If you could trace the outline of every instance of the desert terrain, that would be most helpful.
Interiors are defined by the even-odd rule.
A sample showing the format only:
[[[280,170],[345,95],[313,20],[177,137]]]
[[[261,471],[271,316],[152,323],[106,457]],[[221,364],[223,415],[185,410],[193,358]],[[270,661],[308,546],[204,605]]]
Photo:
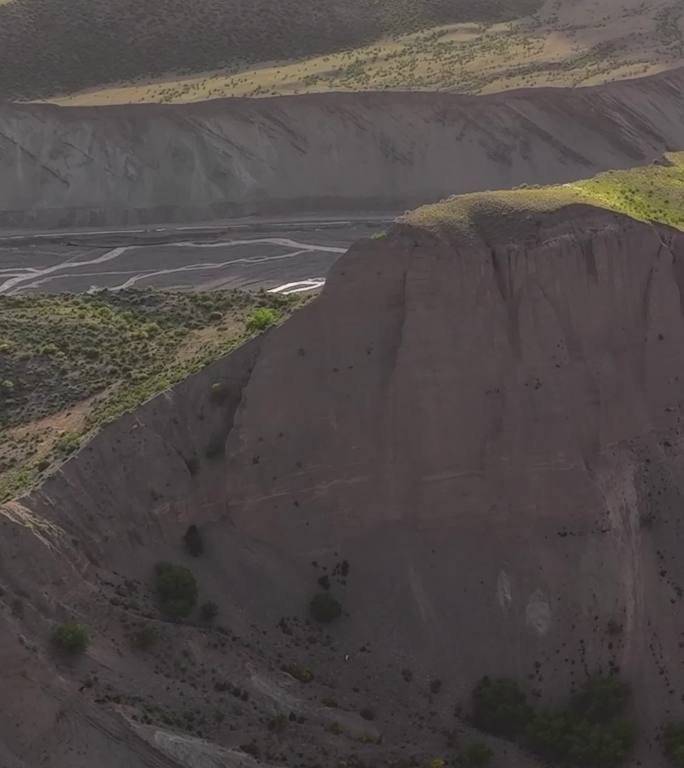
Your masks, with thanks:
[[[466,0],[156,0],[0,0],[0,768],[684,768],[684,562],[682,558],[684,479],[684,9],[680,1]]]
[[[681,366],[682,155],[669,155],[656,165],[559,186],[457,197],[407,214],[383,236],[361,240],[336,262],[320,298],[298,309],[293,299],[265,294],[112,292],[81,297],[21,295],[4,299],[5,360],[17,384],[5,393],[6,442],[0,551],[2,651],[14,696],[2,699],[1,745],[7,766],[250,766],[255,765],[540,766],[535,756],[581,747],[590,706],[602,712],[582,765],[665,765],[677,742],[682,680],[679,661],[680,395]],[[179,570],[193,589],[181,602],[165,603],[158,562]],[[481,696],[503,676],[514,686],[515,715],[496,715],[499,700]],[[68,389],[56,372],[75,362],[75,349],[85,353]],[[163,359],[173,350],[179,361],[173,386]],[[101,354],[89,356],[86,339],[104,336]],[[315,596],[334,606],[322,615],[308,605]],[[237,349],[224,357],[226,327]]]

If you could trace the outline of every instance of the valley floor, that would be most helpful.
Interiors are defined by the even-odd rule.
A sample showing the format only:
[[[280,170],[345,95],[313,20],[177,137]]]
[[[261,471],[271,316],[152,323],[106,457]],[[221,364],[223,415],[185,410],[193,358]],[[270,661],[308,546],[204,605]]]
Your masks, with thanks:
[[[354,240],[382,232],[392,217],[377,216],[372,218],[294,220],[275,222],[250,222],[190,227],[123,228],[119,230],[42,233],[26,233],[0,237],[0,295],[34,292],[85,292],[97,289],[152,288],[207,290],[221,288],[265,289],[286,292],[319,288],[331,266]]]

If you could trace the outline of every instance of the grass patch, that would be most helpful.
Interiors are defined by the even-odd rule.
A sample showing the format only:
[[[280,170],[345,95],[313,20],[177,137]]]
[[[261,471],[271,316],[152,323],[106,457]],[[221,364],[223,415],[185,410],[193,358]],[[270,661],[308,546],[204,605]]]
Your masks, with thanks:
[[[51,640],[53,647],[59,652],[71,655],[76,655],[86,651],[90,640],[87,628],[83,625],[73,622],[67,622],[56,628],[52,635]]]
[[[513,190],[479,193],[456,196],[435,204],[421,207],[403,217],[403,222],[436,231],[455,230],[467,234],[486,228],[490,234],[497,228],[510,229],[521,224],[523,213],[536,214],[554,211],[573,204],[584,204],[624,214],[636,219],[684,229],[684,152],[666,154],[662,163],[620,171],[605,172],[589,179],[561,185],[541,187],[523,187]]]

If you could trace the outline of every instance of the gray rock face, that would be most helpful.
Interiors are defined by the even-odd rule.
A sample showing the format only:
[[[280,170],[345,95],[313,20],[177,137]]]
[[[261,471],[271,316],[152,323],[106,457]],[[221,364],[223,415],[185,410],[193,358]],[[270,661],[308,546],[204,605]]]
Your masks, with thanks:
[[[250,670],[247,683],[258,711],[268,715],[279,700],[306,714],[312,738],[299,740],[307,750],[325,741],[320,703],[326,689],[289,690],[274,670],[275,654],[310,665],[335,684],[336,699],[356,686],[381,713],[374,724],[384,736],[383,751],[403,737],[429,679],[440,677],[445,694],[430,701],[437,727],[453,724],[453,702],[466,702],[473,683],[483,674],[515,676],[548,703],[559,701],[587,674],[617,666],[634,688],[635,715],[642,731],[637,755],[649,766],[660,766],[654,729],[676,711],[684,685],[679,644],[684,576],[682,559],[684,448],[681,430],[684,372],[684,235],[586,206],[519,220],[514,238],[502,227],[459,235],[399,226],[383,240],[361,242],[337,263],[322,296],[276,330],[105,430],[40,489],[6,508],[0,541],[0,584],[31,596],[23,619],[3,612],[2,659],[10,659],[21,695],[1,700],[0,743],[31,766],[48,744],[57,751],[54,766],[119,765],[101,757],[109,738],[134,766],[166,764],[170,757],[115,718],[125,711],[77,696],[78,672],[62,668],[59,677],[44,650],[49,623],[77,606],[97,633],[87,662],[104,676],[115,670],[117,690],[151,691],[171,707],[177,683],[161,688],[151,668],[117,651],[113,609],[99,598],[102,576],[147,579],[154,560],[181,558],[179,538],[190,521],[203,529],[209,552],[192,564],[204,593],[219,601],[221,620],[244,639],[219,657],[197,628],[177,629],[168,643],[200,655],[207,668]],[[274,628],[282,616],[302,616],[324,565],[346,614],[331,630],[333,646],[296,646]],[[217,435],[226,442],[223,458],[204,459],[192,478],[184,461]],[[217,376],[234,384],[228,403],[212,407],[208,393]],[[217,730],[210,739],[230,750],[250,736]],[[55,700],[70,717],[69,739],[83,759],[62,751],[64,719]],[[436,738],[412,725],[411,737],[437,755]],[[528,767],[533,763],[510,748],[506,765]],[[32,654],[14,638],[21,632],[38,649]],[[401,669],[412,669],[415,689],[401,679]],[[31,708],[30,726],[13,726]]]
[[[648,78],[577,90],[534,89],[480,97],[424,93],[323,94],[255,100],[237,99],[186,105],[146,105],[100,108],[60,108],[46,104],[0,106],[0,226],[98,225],[214,218],[235,215],[335,210],[392,210],[437,200],[451,194],[509,187],[524,183],[550,183],[592,176],[596,171],[651,162],[668,149],[684,149],[684,71],[676,70]]]

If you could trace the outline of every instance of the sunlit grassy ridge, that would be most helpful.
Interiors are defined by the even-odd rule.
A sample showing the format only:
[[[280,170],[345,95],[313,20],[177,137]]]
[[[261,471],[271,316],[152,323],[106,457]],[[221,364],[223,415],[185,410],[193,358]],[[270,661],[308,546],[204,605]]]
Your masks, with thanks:
[[[572,204],[583,204],[613,210],[643,221],[650,221],[684,229],[684,152],[666,154],[661,163],[627,170],[606,172],[590,179],[562,185],[539,187],[527,187],[506,191],[497,191],[456,196],[435,204],[422,207],[406,215],[401,221],[430,229],[453,228],[467,231],[484,223],[490,228],[522,221],[521,214],[531,214],[556,210]]]
[[[221,67],[232,73],[250,65],[302,58],[357,47],[393,35],[454,22],[496,22],[536,12],[542,0],[378,0],[192,0],[183,3],[170,0],[15,0],[0,6],[0,97],[25,99],[52,95],[115,82],[144,80],[169,74],[184,75]]]
[[[137,406],[234,348],[254,333],[287,313],[297,302],[287,297],[231,291],[188,293],[147,290],[132,290],[81,295],[25,295],[0,297],[0,501],[27,489],[42,473],[77,449],[85,436]],[[267,313],[268,323],[258,322]]]

